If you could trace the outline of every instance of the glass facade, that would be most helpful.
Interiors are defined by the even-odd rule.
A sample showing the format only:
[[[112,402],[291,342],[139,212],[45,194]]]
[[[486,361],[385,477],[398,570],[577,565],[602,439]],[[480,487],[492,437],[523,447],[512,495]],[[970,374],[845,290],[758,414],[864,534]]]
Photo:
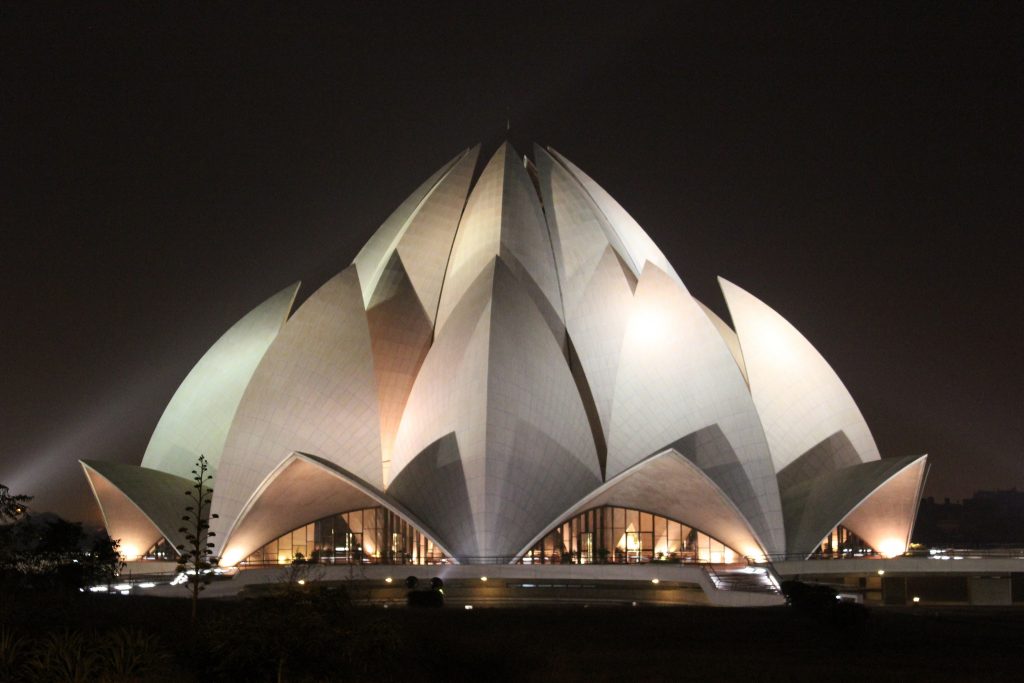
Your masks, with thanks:
[[[294,530],[266,544],[243,561],[241,565],[287,564],[300,557],[308,561],[332,564],[378,563],[383,564],[439,564],[445,562],[445,557],[429,538],[419,532],[400,517],[383,507],[371,507],[338,514],[315,521]]]
[[[142,559],[149,560],[174,561],[178,559],[179,555],[178,551],[171,546],[164,538],[161,538],[143,554]]]
[[[602,506],[588,510],[558,526],[524,555],[520,562],[528,564],[557,564],[636,563],[653,561],[730,563],[741,560],[740,555],[720,542],[701,532],[677,521],[644,511],[612,506]]]
[[[873,556],[877,554],[875,550],[846,527],[841,525],[833,528],[810,557],[817,559],[839,559],[845,557],[854,557]]]

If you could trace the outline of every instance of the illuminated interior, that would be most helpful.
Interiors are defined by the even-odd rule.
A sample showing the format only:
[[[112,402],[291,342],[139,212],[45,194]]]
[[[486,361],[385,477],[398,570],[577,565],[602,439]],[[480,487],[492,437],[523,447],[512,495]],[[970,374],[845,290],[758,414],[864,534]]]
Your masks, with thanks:
[[[840,525],[831,530],[811,556],[816,559],[838,559],[846,557],[860,557],[875,556],[881,554],[871,547],[866,542],[844,526]],[[896,554],[902,554],[903,548]]]
[[[156,543],[147,550],[142,557],[142,559],[150,560],[173,561],[177,560],[179,555],[178,551],[173,548],[167,540],[161,537]]]
[[[287,564],[298,558],[313,562],[332,564],[440,564],[445,557],[432,541],[398,516],[383,507],[371,507],[338,514],[312,522],[287,533],[263,546],[243,561],[241,565]]]
[[[731,563],[741,559],[740,554],[704,533],[672,519],[639,510],[612,506],[600,506],[586,511],[561,524],[534,546],[520,561],[526,564],[579,564],[663,562],[694,562]]]

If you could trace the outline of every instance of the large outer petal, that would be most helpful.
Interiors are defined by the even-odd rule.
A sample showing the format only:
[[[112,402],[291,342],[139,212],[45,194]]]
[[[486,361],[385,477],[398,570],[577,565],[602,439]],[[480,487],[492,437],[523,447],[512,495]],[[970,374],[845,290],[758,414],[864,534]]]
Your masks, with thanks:
[[[334,464],[314,456],[294,452],[286,457],[266,478],[255,491],[240,514],[234,526],[223,541],[222,566],[233,566],[259,548],[283,534],[301,526],[334,514],[381,505],[400,516],[430,538],[447,554],[448,552],[422,523],[412,517],[406,510],[362,480]]]
[[[870,495],[847,515],[841,523],[867,542],[871,547],[887,556],[895,556],[905,552],[909,544],[927,472],[927,456],[920,456],[884,482]]]
[[[456,519],[430,520],[461,559],[510,556],[549,519],[600,483],[599,465],[585,411],[565,359],[545,319],[512,271],[498,258],[486,267],[463,296],[427,357],[410,399],[395,447],[393,482],[401,482],[402,470],[425,452],[443,437],[454,431],[464,479],[466,501],[453,500],[449,510],[468,509],[474,521],[472,530]],[[458,491],[431,481],[431,471],[441,473],[441,467],[425,470],[420,484],[425,490]],[[406,500],[400,491],[390,489],[398,500]]]
[[[724,438],[714,445],[695,443],[693,447],[704,447],[704,454],[681,451],[689,457],[701,457],[699,464],[746,515],[769,553],[783,552],[784,534],[778,491],[765,437],[747,387],[732,354],[708,317],[680,283],[649,262],[637,286],[633,310],[624,341],[612,413],[612,426],[608,446],[607,477],[611,477],[681,439],[716,424]]]
[[[524,554],[559,524],[591,508],[604,505],[641,509],[670,518],[702,531],[747,557],[761,559],[765,554],[748,522],[730,499],[706,474],[689,459],[672,448],[645,459],[611,479],[555,518],[538,534],[520,549],[519,555]]]
[[[796,329],[771,308],[738,286],[718,278],[739,338],[752,396],[765,431],[776,473],[839,431],[843,431],[863,463],[879,459],[879,453],[866,422],[843,383],[825,360]]]
[[[355,267],[350,266],[318,289],[290,319],[261,362],[244,395],[227,441],[218,476],[213,511],[221,516],[213,525],[219,535],[233,523],[252,493],[287,454],[297,451],[319,455],[379,488],[382,484],[379,420],[376,382],[368,327]]]
[[[178,530],[183,526],[182,517],[191,500],[185,495],[195,484],[190,480],[157,470],[119,463],[100,461],[80,461],[94,495],[100,507],[108,534],[120,542],[120,552],[129,559],[134,559],[149,549],[162,537],[174,547],[184,542],[184,535]]]
[[[141,466],[188,478],[199,455],[205,455],[212,470],[217,471],[228,432],[244,391],[263,356],[278,334],[290,311],[299,287],[298,282],[282,290],[259,305],[230,328],[202,357],[182,383],[165,409],[151,438]]]
[[[901,458],[887,458],[822,473],[784,488],[781,492],[787,530],[787,553],[802,558],[812,553],[831,530],[840,524],[845,524],[877,550],[897,548],[899,553],[906,549],[916,513],[919,491],[925,474],[926,456]]]

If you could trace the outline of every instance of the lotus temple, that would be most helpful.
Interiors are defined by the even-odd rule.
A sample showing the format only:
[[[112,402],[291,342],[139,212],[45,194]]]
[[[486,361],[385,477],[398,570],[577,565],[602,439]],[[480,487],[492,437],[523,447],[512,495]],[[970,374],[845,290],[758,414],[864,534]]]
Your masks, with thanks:
[[[927,470],[926,455],[881,457],[869,427],[840,378],[803,335],[757,296],[758,284],[718,279],[730,320],[723,319],[690,294],[682,278],[636,221],[596,181],[556,151],[538,147],[526,158],[505,143],[487,160],[474,148],[460,153],[417,187],[377,229],[348,266],[296,305],[299,283],[274,293],[227,330],[195,365],[167,405],[138,466],[102,461],[81,461],[109,533],[129,560],[140,562],[174,559],[192,471],[200,454],[208,458],[214,477],[211,528],[220,565],[244,575],[302,559],[381,573],[438,572],[475,578],[483,566],[520,587],[547,577],[686,582],[695,570],[718,585],[731,567],[769,577],[773,564],[834,556],[890,558],[906,552]]]

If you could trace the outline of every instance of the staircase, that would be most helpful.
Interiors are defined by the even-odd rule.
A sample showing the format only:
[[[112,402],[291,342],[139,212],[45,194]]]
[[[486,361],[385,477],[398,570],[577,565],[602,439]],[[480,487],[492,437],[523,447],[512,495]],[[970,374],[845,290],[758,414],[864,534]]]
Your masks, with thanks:
[[[703,565],[708,577],[717,590],[781,596],[778,581],[770,567],[766,566],[754,566],[743,563],[735,564],[713,564]]]

